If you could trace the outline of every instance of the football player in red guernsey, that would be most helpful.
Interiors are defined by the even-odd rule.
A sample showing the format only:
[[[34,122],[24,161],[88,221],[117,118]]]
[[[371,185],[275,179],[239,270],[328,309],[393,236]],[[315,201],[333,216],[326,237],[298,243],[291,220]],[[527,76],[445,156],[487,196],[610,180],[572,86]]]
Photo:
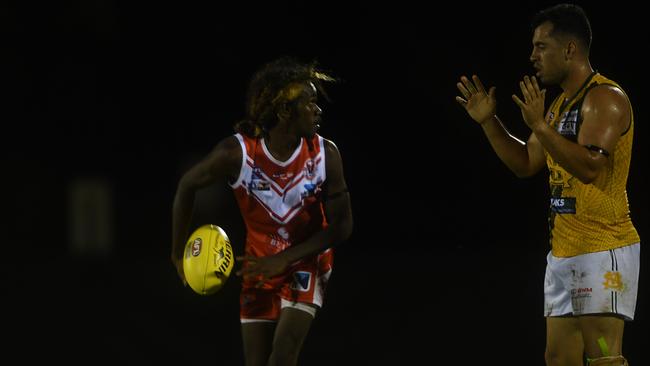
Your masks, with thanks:
[[[246,365],[296,365],[302,345],[318,308],[322,306],[325,289],[332,270],[333,246],[346,240],[351,235],[353,223],[350,200],[339,152],[335,144],[317,134],[322,111],[317,102],[318,95],[323,93],[322,82],[335,80],[316,69],[314,64],[304,64],[289,58],[281,58],[262,67],[253,77],[249,85],[245,118],[235,125],[236,134],[220,141],[211,153],[184,174],[178,185],[173,207],[173,235],[172,260],[183,282],[182,256],[184,244],[187,239],[196,191],[215,182],[227,183],[232,187],[246,226],[245,256],[238,258],[244,265],[237,273],[243,276],[240,304],[240,315]]]

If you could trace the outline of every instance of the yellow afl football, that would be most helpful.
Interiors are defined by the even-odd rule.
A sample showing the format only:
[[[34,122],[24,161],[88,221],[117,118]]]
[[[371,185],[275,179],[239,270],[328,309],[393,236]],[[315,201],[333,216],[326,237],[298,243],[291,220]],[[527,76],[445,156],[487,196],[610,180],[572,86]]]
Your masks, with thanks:
[[[233,251],[228,236],[222,228],[216,225],[208,224],[200,227],[193,232],[186,244],[183,260],[183,268],[186,280],[192,289],[197,293],[201,295],[207,295],[214,294],[223,287],[229,276],[234,265],[234,258]]]

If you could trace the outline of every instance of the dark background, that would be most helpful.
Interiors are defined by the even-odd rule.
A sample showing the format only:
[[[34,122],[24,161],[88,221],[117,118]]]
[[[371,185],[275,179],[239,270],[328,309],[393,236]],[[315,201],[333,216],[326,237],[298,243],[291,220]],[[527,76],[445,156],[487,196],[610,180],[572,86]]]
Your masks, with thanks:
[[[530,2],[526,4],[468,3],[287,1],[249,3],[67,1],[46,3],[4,2],[0,5],[0,73],[2,100],[3,232],[2,278],[5,350],[21,359],[89,363],[151,364],[160,360],[185,364],[242,364],[238,316],[238,278],[233,277],[219,294],[203,298],[182,287],[169,260],[171,207],[176,184],[183,172],[232,132],[232,124],[243,115],[245,85],[256,68],[278,56],[291,55],[318,62],[344,81],[328,88],[333,103],[323,103],[324,119],[320,133],[338,144],[352,198],[356,229],[349,241],[337,249],[336,264],[324,307],[316,319],[302,354],[301,364],[436,364],[447,358],[460,365],[489,363],[543,365],[545,330],[543,314],[543,276],[548,248],[546,218],[548,195],[545,172],[528,179],[518,179],[496,158],[481,130],[454,101],[459,76],[479,73],[485,85],[497,85],[498,113],[515,135],[525,139],[529,133],[510,97],[523,75],[532,74],[530,17],[551,2]],[[649,111],[643,97],[645,63],[641,28],[646,17],[637,5],[585,4],[593,26],[592,66],[626,88],[635,110],[635,142],[628,188],[632,216],[643,239],[649,221],[646,166]],[[241,219],[228,188],[215,186],[200,192],[193,224],[214,223],[226,228],[239,254],[244,233]],[[635,322],[627,324],[624,352],[632,364],[643,365],[650,311],[643,266]],[[84,237],[100,245],[80,247],[74,233],[83,218],[97,218],[105,225]],[[82,210],[73,204],[79,187],[99,187],[101,199]]]

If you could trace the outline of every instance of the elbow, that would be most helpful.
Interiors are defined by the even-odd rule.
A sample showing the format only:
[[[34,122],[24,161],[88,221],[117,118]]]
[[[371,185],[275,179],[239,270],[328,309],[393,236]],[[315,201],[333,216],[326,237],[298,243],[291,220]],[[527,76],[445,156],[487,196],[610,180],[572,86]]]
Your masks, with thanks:
[[[526,173],[528,172],[518,171],[513,171],[516,177],[519,178],[526,178],[530,176],[531,175]]]
[[[590,166],[585,169],[577,174],[573,175],[584,184],[590,184],[594,182],[599,176],[604,167],[601,166]]]
[[[508,166],[513,173],[514,173],[517,178],[527,178],[532,176],[536,174],[540,169],[534,165],[529,162],[520,161],[520,162],[509,164]]]
[[[600,172],[596,171],[590,171],[580,175],[576,175],[576,179],[577,178],[584,184],[590,184],[594,182],[597,178]]]
[[[180,201],[185,201],[188,197],[192,197],[197,189],[196,185],[187,176],[183,176],[180,180],[177,186],[174,199],[174,205],[180,204]]]
[[[351,217],[346,223],[344,226],[342,236],[342,241],[348,240],[352,233],[353,229],[353,221]]]
[[[513,172],[517,178],[526,178],[530,177],[534,175],[534,173],[529,170],[525,169],[512,169]]]

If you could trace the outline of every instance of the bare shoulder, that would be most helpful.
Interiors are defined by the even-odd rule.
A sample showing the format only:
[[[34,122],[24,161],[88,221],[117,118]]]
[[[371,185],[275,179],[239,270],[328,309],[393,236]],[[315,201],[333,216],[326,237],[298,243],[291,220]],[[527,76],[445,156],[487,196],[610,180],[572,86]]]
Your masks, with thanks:
[[[241,153],[241,149],[239,141],[235,135],[231,135],[219,141],[216,147],[214,148],[219,149],[220,149],[230,153],[235,153],[233,152],[240,151]]]
[[[327,160],[333,160],[331,159],[339,160],[341,159],[339,150],[336,144],[331,140],[327,139],[323,137],[323,144],[325,151],[325,153]]]
[[[323,138],[324,151],[325,155],[325,164],[327,180],[327,192],[342,192],[347,190],[343,170],[343,165],[339,150],[335,143],[331,140]]]
[[[334,151],[338,151],[338,149],[335,143],[331,140],[323,137],[324,146],[326,150]]]
[[[585,97],[584,105],[591,108],[606,108],[611,107],[619,109],[623,111],[629,109],[629,100],[626,94],[621,88],[614,85],[603,84],[595,87],[589,91]]]
[[[242,149],[238,139],[233,135],[220,140],[207,157],[208,165],[225,171],[230,177],[236,176],[238,173],[241,166],[242,156]]]
[[[582,113],[585,121],[592,121],[598,124],[608,125],[612,125],[621,131],[627,129],[631,120],[631,108],[628,97],[621,88],[613,85],[599,85],[590,90],[585,97],[582,108]]]

